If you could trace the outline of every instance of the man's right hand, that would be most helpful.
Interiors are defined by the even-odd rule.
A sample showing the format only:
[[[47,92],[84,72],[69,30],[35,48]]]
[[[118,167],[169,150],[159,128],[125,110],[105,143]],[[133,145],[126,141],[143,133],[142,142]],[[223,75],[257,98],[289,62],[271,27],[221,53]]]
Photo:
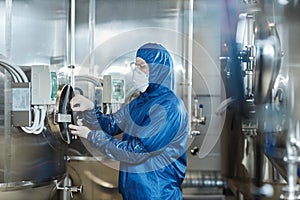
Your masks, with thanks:
[[[74,96],[70,101],[70,105],[72,110],[76,112],[80,111],[82,112],[88,110],[90,110],[94,108],[94,104],[93,102],[82,95],[77,94],[77,95]]]

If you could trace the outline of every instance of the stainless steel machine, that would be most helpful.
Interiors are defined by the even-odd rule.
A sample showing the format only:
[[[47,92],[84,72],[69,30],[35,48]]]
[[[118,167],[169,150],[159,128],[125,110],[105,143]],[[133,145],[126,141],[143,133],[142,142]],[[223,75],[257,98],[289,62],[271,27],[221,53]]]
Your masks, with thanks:
[[[1,120],[0,125],[0,141],[1,145],[0,162],[1,175],[0,186],[0,199],[65,199],[70,197],[73,192],[79,192],[81,188],[73,188],[66,183],[67,175],[66,169],[67,159],[67,148],[72,139],[66,125],[72,122],[72,117],[69,102],[75,93],[71,84],[67,63],[68,54],[66,41],[68,30],[65,26],[68,20],[68,2],[52,1],[51,3],[44,1],[36,1],[32,2],[24,1],[17,2],[13,1],[0,1],[1,16],[0,14],[2,32],[1,30],[0,67],[1,106],[0,111]]]
[[[147,42],[162,43],[171,53],[175,65],[175,93],[183,99],[189,114],[190,126],[188,149],[188,165],[186,177],[182,185],[183,200],[196,199],[299,199],[298,172],[299,150],[300,146],[298,101],[299,47],[300,2],[296,0],[175,0],[125,0],[62,0],[0,0],[0,60],[0,86],[3,91],[0,95],[0,199],[106,199],[121,199],[118,189],[118,161],[109,160],[104,155],[91,155],[92,147],[78,138],[72,137],[67,127],[73,120],[68,101],[78,92],[95,101],[105,113],[113,113],[123,104],[128,102],[147,86],[141,77],[136,76],[131,65],[135,58],[135,49]]]
[[[185,1],[161,0],[151,1],[141,0],[117,1],[93,0],[85,1],[71,0],[61,1],[33,0],[27,1],[1,0],[0,5],[0,25],[5,28],[0,33],[0,51],[9,63],[23,71],[28,80],[19,79],[4,67],[1,78],[5,94],[2,101],[4,106],[2,110],[3,120],[1,125],[3,129],[1,141],[4,145],[3,156],[3,195],[9,195],[9,199],[21,199],[30,192],[30,199],[68,199],[72,197],[76,199],[120,199],[117,189],[118,169],[118,162],[109,160],[104,157],[92,157],[85,144],[80,140],[70,136],[66,125],[72,121],[67,103],[74,93],[81,93],[93,100],[96,100],[106,113],[114,112],[122,103],[130,101],[138,90],[142,90],[145,86],[134,77],[129,64],[135,59],[134,53],[139,46],[149,41],[161,43],[171,52],[175,64],[176,76],[175,92],[183,99],[189,112],[191,127],[188,155],[189,160],[187,178],[183,185],[184,199],[200,198],[205,199],[211,198],[224,199],[225,195],[223,191],[225,184],[220,172],[220,126],[222,119],[213,112],[220,102],[220,76],[218,69],[220,34],[219,26],[210,26],[218,21],[222,5],[217,1]],[[9,103],[13,100],[16,104],[16,109]],[[18,164],[10,162],[12,158],[16,159]],[[23,98],[28,103],[22,106]],[[118,87],[112,87],[113,83],[117,83]],[[114,98],[121,94],[123,98]],[[26,152],[24,145],[29,145]],[[104,96],[109,98],[102,102]],[[217,13],[214,17],[209,14]]]
[[[228,102],[226,106],[226,120],[222,135],[222,150],[223,154],[222,171],[238,197],[242,199],[299,199],[298,180],[298,148],[297,144],[299,130],[297,110],[294,109],[297,90],[295,86],[297,80],[296,76],[297,71],[293,65],[298,62],[291,56],[298,51],[292,43],[300,40],[290,31],[299,21],[297,12],[299,5],[297,1],[266,1],[241,1],[231,5],[227,4],[227,26],[223,35],[221,65],[223,76],[223,80],[226,86],[226,93],[224,100]]]

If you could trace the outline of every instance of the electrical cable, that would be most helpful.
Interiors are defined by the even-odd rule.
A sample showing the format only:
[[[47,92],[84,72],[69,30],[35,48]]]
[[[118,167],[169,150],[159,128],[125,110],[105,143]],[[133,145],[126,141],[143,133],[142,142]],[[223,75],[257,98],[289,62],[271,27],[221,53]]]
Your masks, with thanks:
[[[28,82],[28,79],[26,75],[20,67],[15,64],[11,62],[6,59],[4,59],[3,55],[0,55],[0,62],[10,66],[11,68],[12,66],[12,69],[16,71],[16,73],[20,75],[22,77],[23,81],[24,82]]]
[[[13,73],[10,68],[7,67],[7,66],[0,62],[0,66],[1,66],[9,72],[12,77],[13,81],[16,82],[20,82],[21,81],[20,77],[17,77],[16,74]]]
[[[46,106],[44,105],[38,105],[40,106],[35,105],[33,108],[34,119],[32,125],[30,126],[25,126],[20,128],[25,132],[30,134],[32,133],[36,134],[40,134],[44,129],[44,123],[46,115]],[[7,60],[4,56],[0,54],[0,66],[4,67],[10,74],[11,75],[14,82],[17,83],[28,82],[28,78],[24,72],[20,67],[13,63]]]
[[[36,131],[32,132],[35,134],[40,134],[44,129],[44,120],[46,116],[46,108],[43,106],[38,107],[40,108],[41,112],[39,125]]]
[[[34,118],[32,126],[21,127],[24,132],[28,133],[32,133],[37,130],[38,126],[39,126],[40,110],[39,111],[38,106],[34,106]]]

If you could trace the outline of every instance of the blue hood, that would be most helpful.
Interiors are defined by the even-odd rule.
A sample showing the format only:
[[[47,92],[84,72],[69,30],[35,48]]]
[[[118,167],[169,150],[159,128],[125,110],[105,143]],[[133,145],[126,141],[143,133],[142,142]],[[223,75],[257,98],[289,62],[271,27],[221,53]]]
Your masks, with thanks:
[[[174,68],[172,58],[168,51],[161,45],[160,44],[152,43],[147,43],[139,48],[136,54],[136,57],[139,57],[145,60],[149,67],[149,83],[161,85],[168,88],[172,90],[174,89]]]

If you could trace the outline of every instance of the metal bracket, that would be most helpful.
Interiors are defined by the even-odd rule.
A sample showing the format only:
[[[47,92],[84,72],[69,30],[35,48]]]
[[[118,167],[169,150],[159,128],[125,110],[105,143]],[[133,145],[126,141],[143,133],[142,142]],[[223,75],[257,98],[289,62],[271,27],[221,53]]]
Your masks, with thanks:
[[[72,119],[72,118],[71,114],[65,114],[59,113],[55,113],[55,121],[56,123],[67,122],[71,123]]]
[[[81,193],[83,192],[83,188],[82,184],[81,186],[62,186],[64,187],[60,186],[60,185],[56,180],[55,182],[57,191],[58,190],[63,190],[67,192],[70,192],[71,198],[73,198],[73,194],[74,192],[79,193],[77,192]]]

